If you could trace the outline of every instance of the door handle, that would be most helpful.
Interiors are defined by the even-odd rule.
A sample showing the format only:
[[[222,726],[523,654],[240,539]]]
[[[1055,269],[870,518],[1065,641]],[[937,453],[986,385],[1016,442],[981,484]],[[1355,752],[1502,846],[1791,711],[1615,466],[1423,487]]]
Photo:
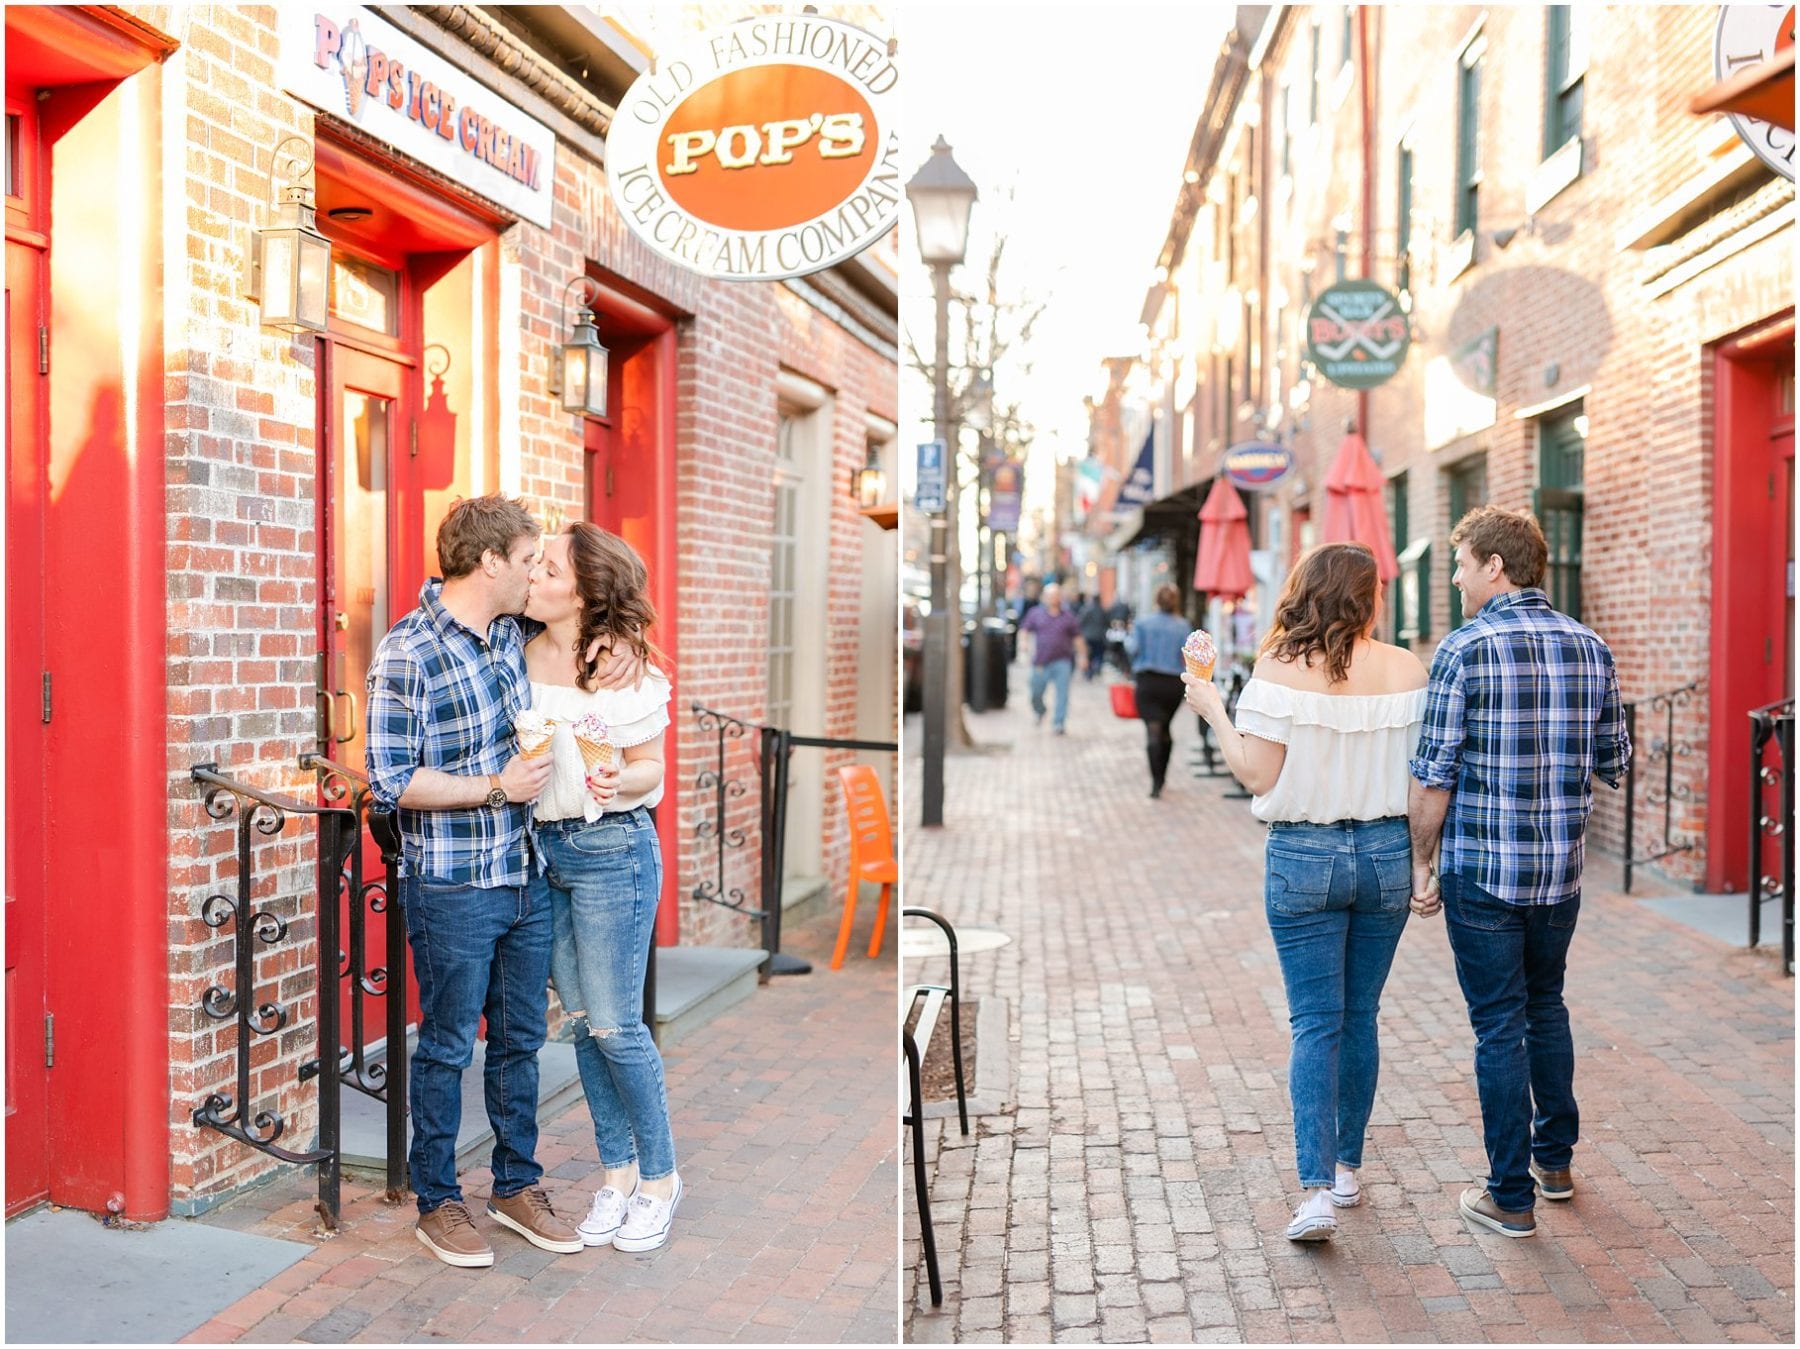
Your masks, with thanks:
[[[319,716],[322,726],[318,734],[318,739],[321,744],[328,746],[335,743],[335,726],[334,713],[335,701],[332,695],[324,689],[319,689],[315,695],[318,705]]]
[[[356,698],[354,692],[345,690],[331,695],[334,707],[337,699],[348,699],[350,704],[349,728],[347,733],[334,736],[333,743],[348,743],[356,739],[359,716]]]

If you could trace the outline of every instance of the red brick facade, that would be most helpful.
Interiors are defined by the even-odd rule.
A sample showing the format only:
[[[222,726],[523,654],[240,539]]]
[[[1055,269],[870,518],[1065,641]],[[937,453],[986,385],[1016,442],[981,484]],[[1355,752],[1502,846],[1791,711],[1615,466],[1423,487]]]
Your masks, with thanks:
[[[208,894],[236,891],[234,826],[207,818],[189,770],[202,761],[257,787],[312,799],[315,784],[295,760],[318,745],[314,684],[319,625],[319,369],[315,342],[260,327],[258,305],[244,298],[244,250],[266,211],[270,151],[284,135],[312,142],[319,117],[283,90],[274,7],[129,6],[129,16],[178,44],[164,62],[134,77],[160,127],[162,197],[142,223],[162,251],[162,292],[135,298],[165,310],[168,893],[171,1199],[176,1212],[194,1212],[272,1167],[267,1158],[192,1124],[193,1109],[234,1074],[237,1026],[199,1010],[209,986],[232,983],[230,925],[213,930],[199,916]],[[849,488],[868,451],[867,415],[896,419],[896,338],[892,284],[835,281],[740,284],[706,281],[656,256],[625,229],[607,191],[597,136],[558,136],[553,227],[514,223],[482,251],[489,308],[473,339],[492,373],[484,489],[520,493],[547,522],[580,517],[586,507],[582,425],[547,392],[550,354],[563,335],[563,285],[584,270],[616,282],[675,324],[674,423],[658,453],[674,456],[677,612],[662,616],[680,638],[665,812],[673,812],[682,943],[757,946],[760,931],[745,918],[690,898],[714,859],[694,835],[713,803],[693,782],[713,748],[688,707],[698,703],[753,722],[765,716],[777,375],[789,369],[831,390],[829,591],[823,735],[856,737],[859,687],[896,649],[866,650],[857,633],[866,531]],[[288,922],[288,937],[258,952],[255,998],[288,1008],[286,1027],[254,1046],[253,1107],[283,1114],[286,1146],[305,1146],[317,1127],[315,1088],[297,1082],[298,1065],[315,1055],[315,857],[309,820],[290,820],[282,835],[255,848],[256,902]],[[728,770],[749,786],[728,820],[749,842],[730,856],[726,882],[760,902],[755,739],[748,737]],[[819,819],[826,881],[839,890],[848,869],[844,815],[833,785]],[[430,40],[480,79],[492,66],[449,31]],[[567,119],[523,99],[523,110],[562,129]],[[414,606],[415,596],[395,594],[392,619]],[[870,582],[891,588],[892,570]]]

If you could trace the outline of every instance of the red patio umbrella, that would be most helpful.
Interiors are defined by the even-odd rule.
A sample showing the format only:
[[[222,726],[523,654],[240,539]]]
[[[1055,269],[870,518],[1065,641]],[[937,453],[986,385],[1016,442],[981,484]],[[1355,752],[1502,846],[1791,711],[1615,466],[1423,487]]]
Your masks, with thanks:
[[[1326,501],[1320,540],[1324,542],[1360,542],[1370,547],[1376,557],[1379,577],[1384,583],[1398,578],[1399,570],[1390,532],[1384,495],[1386,480],[1374,462],[1362,437],[1353,431],[1346,434],[1325,481]]]
[[[1195,589],[1216,597],[1229,598],[1246,596],[1255,582],[1251,568],[1247,510],[1235,488],[1222,473],[1217,476],[1199,515],[1202,527],[1193,585]]]

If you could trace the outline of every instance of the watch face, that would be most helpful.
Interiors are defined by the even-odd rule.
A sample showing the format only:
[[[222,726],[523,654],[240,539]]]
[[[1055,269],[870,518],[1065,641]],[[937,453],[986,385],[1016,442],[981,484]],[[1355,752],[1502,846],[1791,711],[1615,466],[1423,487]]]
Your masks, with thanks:
[[[495,788],[489,792],[487,799],[489,805],[495,807],[504,806],[507,802],[507,798],[503,789]]]
[[[1769,62],[1780,51],[1793,45],[1795,30],[1795,9],[1793,5],[1730,4],[1721,6],[1715,40],[1715,74],[1721,81],[1747,68]],[[1727,114],[1739,136],[1758,158],[1786,179],[1793,180],[1794,133],[1771,123],[1737,114]]]

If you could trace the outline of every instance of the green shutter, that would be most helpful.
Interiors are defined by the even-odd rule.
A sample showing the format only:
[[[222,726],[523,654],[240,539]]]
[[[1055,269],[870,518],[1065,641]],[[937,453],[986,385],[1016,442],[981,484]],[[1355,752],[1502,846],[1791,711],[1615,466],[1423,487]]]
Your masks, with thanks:
[[[1469,510],[1486,503],[1487,493],[1485,455],[1477,455],[1458,464],[1449,471],[1450,526],[1452,530]],[[1462,610],[1461,595],[1452,582],[1456,567],[1455,549],[1448,549],[1445,581],[1449,594],[1450,630],[1458,629],[1467,619]]]
[[[1562,125],[1561,95],[1567,69],[1569,29],[1569,6],[1553,6],[1546,7],[1546,47],[1543,157],[1548,159],[1566,140]]]
[[[1549,551],[1545,586],[1554,607],[1578,620],[1581,614],[1581,591],[1585,439],[1577,428],[1583,405],[1579,403],[1539,423],[1539,487],[1534,496],[1534,509],[1544,530]]]
[[[1413,155],[1411,150],[1403,147],[1399,152],[1398,162],[1397,249],[1397,288],[1403,291],[1410,290],[1410,261],[1409,257],[1412,210]]]
[[[1476,176],[1479,165],[1479,83],[1480,61],[1476,61],[1460,67],[1459,132],[1457,168],[1457,232],[1477,229]]]

